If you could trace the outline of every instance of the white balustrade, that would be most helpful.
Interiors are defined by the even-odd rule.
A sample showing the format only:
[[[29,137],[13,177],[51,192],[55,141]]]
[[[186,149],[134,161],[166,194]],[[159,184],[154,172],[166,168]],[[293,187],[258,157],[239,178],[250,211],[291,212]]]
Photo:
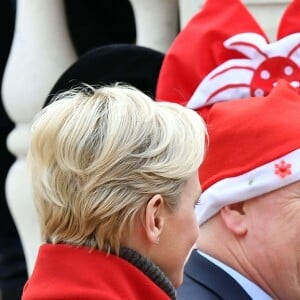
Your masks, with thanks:
[[[270,41],[274,41],[276,37],[277,29],[283,12],[286,7],[292,0],[245,0],[243,1],[249,10],[266,33],[270,40]],[[180,28],[182,29],[195,13],[200,10],[206,0],[179,0],[180,15]]]
[[[16,18],[15,31],[11,50],[3,77],[2,88],[3,105],[8,115],[16,125],[7,138],[7,148],[15,155],[16,160],[10,169],[6,181],[6,194],[8,205],[17,227],[23,247],[28,271],[31,275],[38,248],[41,242],[37,216],[33,203],[32,195],[27,168],[26,160],[30,131],[30,126],[34,116],[42,107],[47,96],[55,82],[66,68],[77,59],[67,28],[62,0],[43,1],[39,0],[18,0]]]
[[[292,0],[243,0],[247,6],[249,10],[255,17],[257,21],[266,33],[270,41],[275,41],[278,27],[284,10],[291,1]]]
[[[170,45],[172,43],[178,32],[179,27],[178,14],[178,0],[130,0],[134,12],[135,18],[137,37],[137,45],[148,47],[162,52],[166,52]]]
[[[205,1],[206,0],[178,0],[179,4],[179,11],[180,25],[181,30],[195,14],[200,10],[203,5]]]

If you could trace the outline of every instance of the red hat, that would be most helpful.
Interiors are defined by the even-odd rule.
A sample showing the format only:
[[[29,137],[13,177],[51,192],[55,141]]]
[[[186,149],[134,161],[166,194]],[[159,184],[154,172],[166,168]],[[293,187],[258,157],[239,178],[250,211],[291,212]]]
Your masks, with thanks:
[[[200,223],[205,222],[225,205],[249,199],[277,189],[300,179],[300,116],[300,24],[299,20],[300,0],[294,0],[287,8],[282,17],[278,31],[278,41],[269,44],[266,35],[240,0],[207,0],[201,11],[197,13],[175,39],[164,59],[158,81],[156,95],[157,99],[177,102],[199,112],[207,122],[209,142],[206,158],[198,171],[203,190],[200,204],[197,211]]]

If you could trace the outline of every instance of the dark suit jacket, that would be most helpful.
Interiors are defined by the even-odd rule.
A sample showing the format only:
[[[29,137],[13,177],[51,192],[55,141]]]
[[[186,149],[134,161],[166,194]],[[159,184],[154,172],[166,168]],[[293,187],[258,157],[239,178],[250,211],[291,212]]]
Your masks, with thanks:
[[[251,298],[245,291],[230,275],[198,253],[195,249],[191,254],[191,255],[185,267],[183,284],[181,286],[177,291],[178,300],[221,300],[219,299],[228,300],[251,300]]]

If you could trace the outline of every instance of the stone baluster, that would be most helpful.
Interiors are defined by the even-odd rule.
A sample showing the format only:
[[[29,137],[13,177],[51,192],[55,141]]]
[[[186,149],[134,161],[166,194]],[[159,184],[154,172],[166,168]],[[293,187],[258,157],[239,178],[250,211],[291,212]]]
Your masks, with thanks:
[[[47,95],[58,78],[67,67],[77,59],[66,24],[63,1],[59,0],[44,1],[38,0],[17,0],[17,8],[15,31],[12,46],[4,73],[2,84],[3,105],[8,115],[15,124],[15,128],[8,134],[7,143],[8,150],[15,155],[16,160],[9,170],[6,181],[6,194],[8,205],[17,227],[23,247],[28,271],[31,275],[38,248],[41,242],[37,213],[34,207],[26,162],[31,123],[35,114],[42,108]]]
[[[199,11],[203,4],[206,0],[178,0],[179,4],[179,11],[180,25],[180,29],[182,29],[193,16],[195,13]]]
[[[244,1],[248,8],[251,13],[253,14],[260,25],[266,33],[270,41],[275,41],[278,27],[282,14],[286,7],[292,0],[244,0]]]
[[[271,41],[275,41],[278,26],[283,12],[286,7],[292,0],[245,0],[243,1],[255,18],[260,25],[264,30]],[[202,6],[206,0],[179,0],[180,22],[180,28],[182,29],[190,19]]]
[[[134,11],[137,35],[137,45],[148,47],[165,53],[176,36],[179,28],[178,15],[178,0],[130,0]]]

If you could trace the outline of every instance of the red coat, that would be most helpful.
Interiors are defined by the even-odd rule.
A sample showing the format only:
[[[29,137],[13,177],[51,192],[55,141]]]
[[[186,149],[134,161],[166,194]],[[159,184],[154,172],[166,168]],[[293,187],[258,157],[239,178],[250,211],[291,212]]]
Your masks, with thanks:
[[[40,247],[35,267],[30,278],[24,287],[22,300],[60,299],[85,300],[107,299],[114,300],[129,300],[133,299],[140,300],[153,300],[164,299],[168,300],[171,298],[145,274],[135,266],[124,259],[111,254],[111,255],[96,250],[92,251],[84,247],[76,247],[60,244],[56,245],[46,244]]]

